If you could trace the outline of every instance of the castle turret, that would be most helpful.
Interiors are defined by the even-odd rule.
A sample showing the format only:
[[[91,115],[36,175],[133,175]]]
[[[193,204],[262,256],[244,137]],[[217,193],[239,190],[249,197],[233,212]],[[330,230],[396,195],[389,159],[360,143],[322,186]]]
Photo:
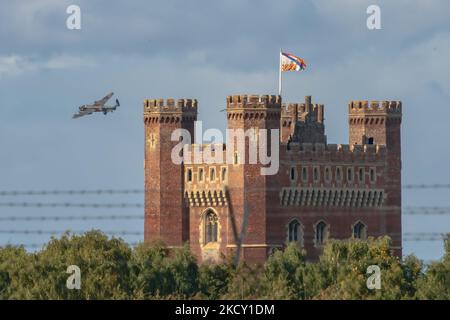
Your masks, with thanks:
[[[401,133],[402,103],[399,101],[370,101],[351,101],[349,104],[349,141],[350,145],[385,145],[387,150],[385,172],[376,173],[384,177],[386,196],[386,208],[383,217],[385,220],[385,228],[384,233],[390,234],[393,239],[398,254],[401,255]]]
[[[144,164],[145,176],[145,214],[144,241],[149,242],[155,240],[161,240],[169,246],[181,246],[189,237],[189,222],[183,199],[184,187],[184,174],[183,165],[174,163],[171,158],[173,147],[180,141],[171,141],[171,136],[175,129],[185,129],[189,131],[193,142],[194,122],[197,118],[197,100],[181,99],[177,100],[171,99],[153,99],[144,101],[145,145],[145,160]]]
[[[400,128],[402,113],[402,105],[400,101],[384,101],[380,103],[379,101],[351,101],[349,104],[349,124],[350,128],[349,141],[349,145],[362,144],[376,144],[385,145],[390,150],[400,152]]]
[[[281,104],[281,96],[269,95],[235,95],[227,97],[227,109],[228,129],[248,133],[245,142],[245,151],[241,152],[236,145],[233,147],[229,136],[227,142],[227,152],[234,152],[233,163],[229,165],[229,180],[233,182],[229,184],[230,205],[230,220],[234,223],[237,234],[242,242],[241,256],[248,261],[264,261],[270,248],[266,228],[266,214],[269,206],[278,203],[278,192],[267,192],[269,181],[275,176],[262,174],[261,168],[269,166],[261,163],[259,150],[261,146],[258,142],[260,132],[266,134],[267,148],[267,155],[271,155],[276,151],[278,156]],[[236,248],[239,240],[234,237],[232,228],[230,228],[228,238],[229,248]],[[251,154],[250,143],[258,143],[258,149]],[[278,135],[276,146],[271,144],[271,138],[274,134]],[[258,153],[257,163],[251,163],[251,157],[256,155]],[[277,155],[273,161],[279,161]],[[260,131],[267,128],[267,132]]]
[[[324,104],[311,104],[311,96],[305,96],[305,103],[288,103],[282,105],[281,122],[281,130],[282,142],[286,142],[290,141],[302,143],[326,143],[326,139],[324,123]]]

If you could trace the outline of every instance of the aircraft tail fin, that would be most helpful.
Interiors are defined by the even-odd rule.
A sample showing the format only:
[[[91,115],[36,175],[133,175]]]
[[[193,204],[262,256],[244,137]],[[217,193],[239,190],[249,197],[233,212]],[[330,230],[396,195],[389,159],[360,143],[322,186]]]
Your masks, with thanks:
[[[114,107],[119,107],[120,105],[119,101],[120,100],[116,99],[116,106]]]

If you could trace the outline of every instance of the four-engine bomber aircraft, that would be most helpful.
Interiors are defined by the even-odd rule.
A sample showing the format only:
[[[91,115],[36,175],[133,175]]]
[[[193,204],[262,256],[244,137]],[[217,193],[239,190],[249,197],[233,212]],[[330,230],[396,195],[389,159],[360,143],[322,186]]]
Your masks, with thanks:
[[[108,112],[112,112],[117,109],[116,108],[120,106],[118,99],[116,99],[116,104],[113,106],[105,106],[105,103],[112,97],[114,93],[112,92],[110,93],[100,100],[94,102],[93,104],[89,105],[83,105],[79,107],[79,109],[78,113],[75,113],[72,118],[78,118],[87,115],[89,115],[95,112],[102,112],[106,115]]]

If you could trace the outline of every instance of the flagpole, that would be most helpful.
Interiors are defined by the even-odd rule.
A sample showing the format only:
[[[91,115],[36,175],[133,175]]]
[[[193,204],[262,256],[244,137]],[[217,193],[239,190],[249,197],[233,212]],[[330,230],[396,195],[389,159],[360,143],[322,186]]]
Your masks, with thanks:
[[[280,47],[279,62],[279,94],[281,97],[282,89],[282,75],[281,66],[282,54],[282,50]]]

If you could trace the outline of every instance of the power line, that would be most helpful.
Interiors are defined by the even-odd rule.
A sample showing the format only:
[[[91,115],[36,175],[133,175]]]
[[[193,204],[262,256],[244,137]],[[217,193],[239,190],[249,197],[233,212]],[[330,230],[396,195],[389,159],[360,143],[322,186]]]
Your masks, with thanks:
[[[29,196],[40,195],[95,195],[110,194],[108,195],[117,194],[140,194],[144,193],[144,189],[99,189],[95,190],[31,190],[21,191],[17,190],[9,191],[0,191],[0,196],[26,196],[31,195]]]
[[[0,221],[56,221],[79,220],[125,220],[144,219],[144,215],[100,215],[102,216],[96,215],[82,215],[76,216],[70,215],[72,216],[14,216],[0,217]]]
[[[448,189],[450,188],[450,184],[407,184],[402,186],[403,189]]]
[[[31,249],[42,248],[47,245],[49,244],[47,243],[35,243],[21,244],[7,243],[9,244],[0,245],[0,247],[3,246],[23,246],[23,247]],[[441,241],[443,237],[413,237],[409,238],[403,239],[403,241],[411,242],[432,241]],[[128,242],[126,243],[132,246],[135,246],[142,243],[143,242]]]
[[[114,203],[116,204],[108,203],[104,203],[100,204],[96,203],[53,203],[31,202],[1,202],[0,207],[59,207],[67,207],[90,208],[143,208],[143,204],[139,203]]]
[[[75,190],[4,190],[0,191],[0,196],[24,196],[47,195],[98,195],[131,194],[143,194],[145,191],[145,189],[81,189]],[[402,186],[403,189],[450,189],[450,184],[407,184]],[[146,189],[147,191],[151,191],[153,189]]]
[[[70,234],[82,234],[88,232],[87,230],[74,231],[68,230],[64,231],[58,230],[0,230],[0,234],[24,234],[47,235],[54,235],[63,234],[67,232]],[[103,233],[109,235],[114,235],[112,236],[119,235],[124,236],[131,235],[142,236],[144,232],[138,231],[100,231]]]

